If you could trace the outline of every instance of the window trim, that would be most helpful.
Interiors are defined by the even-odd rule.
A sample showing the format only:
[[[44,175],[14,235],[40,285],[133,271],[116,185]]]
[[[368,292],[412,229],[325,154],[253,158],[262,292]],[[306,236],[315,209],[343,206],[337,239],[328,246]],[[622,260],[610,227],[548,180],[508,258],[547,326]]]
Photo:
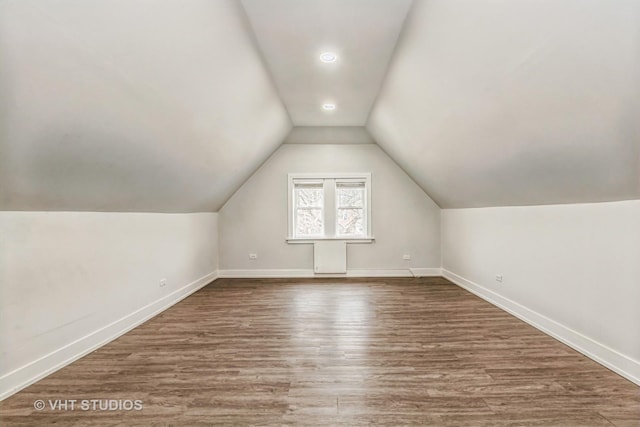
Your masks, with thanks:
[[[291,243],[312,243],[319,240],[336,240],[345,241],[351,243],[369,243],[375,240],[372,233],[372,228],[371,209],[372,205],[371,192],[371,173],[288,173],[288,195],[287,218],[288,226],[286,242]],[[293,197],[295,181],[306,181],[321,180],[325,183],[325,202],[323,207],[324,211],[325,221],[324,227],[325,235],[314,237],[310,236],[306,237],[295,237],[294,230],[294,201]],[[336,234],[337,218],[337,202],[335,192],[335,181],[346,180],[363,181],[365,185],[366,198],[364,211],[366,215],[366,232],[365,236],[340,236]],[[333,190],[328,196],[326,188],[327,180],[333,180]],[[333,198],[328,207],[327,198]],[[332,234],[326,235],[328,226]],[[332,214],[326,214],[330,208]]]

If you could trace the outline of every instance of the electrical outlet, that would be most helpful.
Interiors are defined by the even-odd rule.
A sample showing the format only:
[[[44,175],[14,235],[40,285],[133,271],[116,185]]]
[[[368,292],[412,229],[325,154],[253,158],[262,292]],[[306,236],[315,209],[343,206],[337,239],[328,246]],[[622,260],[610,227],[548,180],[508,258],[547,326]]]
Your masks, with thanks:
[[[249,253],[249,259],[254,260],[256,260],[258,257],[259,256],[255,253]]]
[[[164,278],[160,280],[159,286],[161,287],[165,287],[167,283],[167,280]]]
[[[503,282],[503,276],[501,275],[496,275],[495,277],[497,282],[501,282],[499,283]]]
[[[403,254],[402,259],[406,261],[411,260],[411,255],[407,253],[408,254]]]

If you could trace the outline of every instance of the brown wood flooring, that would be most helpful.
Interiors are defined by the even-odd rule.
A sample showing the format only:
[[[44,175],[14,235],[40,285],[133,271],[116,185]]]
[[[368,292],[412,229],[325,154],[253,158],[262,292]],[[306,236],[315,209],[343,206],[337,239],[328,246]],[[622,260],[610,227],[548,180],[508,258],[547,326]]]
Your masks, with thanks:
[[[1,402],[2,425],[167,425],[338,425],[533,426],[640,426],[640,388],[570,348],[442,278],[386,279],[218,280],[120,338]],[[137,411],[34,410],[36,399],[141,399],[144,409]]]

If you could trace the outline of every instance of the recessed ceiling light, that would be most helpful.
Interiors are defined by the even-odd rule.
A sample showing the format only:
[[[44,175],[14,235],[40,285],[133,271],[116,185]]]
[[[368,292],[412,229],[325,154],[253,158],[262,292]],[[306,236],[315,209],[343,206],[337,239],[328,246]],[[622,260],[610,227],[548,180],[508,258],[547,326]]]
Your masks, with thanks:
[[[325,52],[320,55],[320,60],[325,63],[333,63],[337,61],[337,54],[336,54],[332,52]]]
[[[323,110],[328,111],[332,111],[336,109],[336,105],[332,103],[326,103],[322,105]]]

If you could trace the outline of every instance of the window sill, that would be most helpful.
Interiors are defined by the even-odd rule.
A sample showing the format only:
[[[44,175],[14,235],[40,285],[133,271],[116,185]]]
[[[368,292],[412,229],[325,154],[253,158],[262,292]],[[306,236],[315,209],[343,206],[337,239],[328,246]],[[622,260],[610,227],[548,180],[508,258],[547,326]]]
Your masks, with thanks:
[[[285,239],[288,244],[311,244],[317,241],[344,241],[347,243],[373,243],[376,239],[373,237],[328,237],[306,238],[290,238]]]

